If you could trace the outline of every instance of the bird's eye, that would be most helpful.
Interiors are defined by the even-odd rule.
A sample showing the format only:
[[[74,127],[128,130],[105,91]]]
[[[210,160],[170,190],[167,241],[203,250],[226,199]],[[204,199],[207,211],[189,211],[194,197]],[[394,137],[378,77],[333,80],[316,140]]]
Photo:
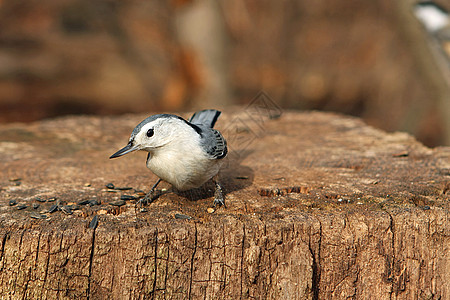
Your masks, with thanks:
[[[148,138],[149,137],[152,137],[154,134],[154,129],[152,128],[148,130],[146,134]]]

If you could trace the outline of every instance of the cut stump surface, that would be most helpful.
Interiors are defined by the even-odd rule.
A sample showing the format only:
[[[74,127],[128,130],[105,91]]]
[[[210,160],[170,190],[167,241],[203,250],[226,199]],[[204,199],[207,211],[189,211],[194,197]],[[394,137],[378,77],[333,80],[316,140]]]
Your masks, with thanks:
[[[133,115],[118,117],[67,117],[30,124],[0,125],[0,294],[2,299],[150,299],[342,299],[348,297],[359,299],[450,299],[450,236],[449,213],[450,179],[450,148],[428,149],[406,133],[387,133],[370,127],[357,119],[334,114],[286,112],[278,119],[266,120],[256,126],[238,114],[224,112],[216,127],[227,137],[230,151],[220,175],[226,196],[226,205],[210,213],[213,200],[213,184],[185,193],[164,192],[142,212],[136,207],[134,198],[147,191],[157,179],[145,166],[146,153],[134,153],[112,161],[107,158],[126,143],[133,127],[147,116]],[[170,189],[170,184],[162,183],[158,189]],[[106,188],[107,183],[114,183],[115,189]]]

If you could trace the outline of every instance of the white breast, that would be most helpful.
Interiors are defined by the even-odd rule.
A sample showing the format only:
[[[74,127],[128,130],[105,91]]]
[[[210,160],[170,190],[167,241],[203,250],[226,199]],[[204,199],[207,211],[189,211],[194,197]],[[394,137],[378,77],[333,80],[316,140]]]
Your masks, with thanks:
[[[198,187],[200,186],[217,174],[222,163],[222,160],[212,159],[203,152],[201,148],[197,145],[197,141],[181,141],[168,144],[151,152],[150,158],[147,162],[147,166],[152,172],[163,180],[170,183],[179,190],[186,190]]]

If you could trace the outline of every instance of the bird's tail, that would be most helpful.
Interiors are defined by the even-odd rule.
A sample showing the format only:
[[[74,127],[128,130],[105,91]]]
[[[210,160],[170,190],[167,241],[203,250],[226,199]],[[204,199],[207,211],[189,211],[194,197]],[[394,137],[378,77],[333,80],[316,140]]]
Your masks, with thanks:
[[[209,109],[210,110],[205,110],[199,111],[193,114],[189,121],[190,122],[194,124],[201,124],[213,128],[219,116],[220,116],[221,112],[217,110]]]

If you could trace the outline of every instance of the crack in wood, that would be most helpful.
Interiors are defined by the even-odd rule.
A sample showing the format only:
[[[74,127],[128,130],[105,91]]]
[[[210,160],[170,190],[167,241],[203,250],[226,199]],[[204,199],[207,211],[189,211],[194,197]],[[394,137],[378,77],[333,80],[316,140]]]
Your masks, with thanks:
[[[21,233],[19,242],[18,246],[19,258],[21,255],[22,247],[23,237],[25,233],[26,230],[23,230]],[[19,274],[16,274],[16,275],[13,286],[13,290],[17,290],[18,289],[17,285],[17,281],[19,276]],[[18,268],[20,271],[22,264],[22,259],[19,259]]]
[[[0,251],[0,262],[1,264],[0,271],[3,271],[4,267],[4,261],[5,246],[7,238],[8,238],[9,232],[6,232],[3,236],[2,241],[2,245]]]
[[[155,243],[154,252],[154,280],[152,286],[152,291],[149,293],[154,297],[155,292],[156,288],[157,278],[158,273],[157,260],[158,242],[158,229],[156,226],[155,230],[154,245]]]
[[[243,293],[243,289],[244,271],[244,250],[245,246],[246,230],[245,224],[242,224],[242,228],[243,234],[241,244],[242,242],[241,248],[241,252],[240,271],[240,294],[239,298],[242,299]]]
[[[167,247],[167,254],[166,265],[164,281],[164,291],[168,290],[167,289],[167,282],[169,270],[170,256],[170,247]],[[166,292],[164,292],[164,299],[166,299]],[[168,242],[167,239],[167,235],[166,238],[166,242]]]
[[[314,300],[318,300],[319,299],[320,291],[321,269],[320,261],[321,259],[322,228],[322,224],[319,217],[314,216],[317,221],[318,221],[319,225],[319,239],[317,243],[317,255],[315,252],[311,244],[311,237],[310,235],[309,248],[310,252],[312,256],[313,261],[312,262],[312,288],[313,295],[312,299]]]
[[[194,260],[197,249],[197,245],[198,237],[197,226],[195,222],[194,224],[194,247],[190,262],[190,276],[188,292],[188,299],[191,299],[192,287],[193,280],[194,264]]]
[[[394,275],[395,269],[395,226],[394,219],[390,212],[387,209],[383,208],[381,209],[388,214],[389,218],[389,223],[388,230],[390,230],[392,234],[391,247],[392,251],[392,255],[391,260],[389,264],[389,269],[387,273],[388,276],[387,281],[391,283],[391,289],[389,293],[389,297],[390,299],[397,298],[392,294],[394,294],[395,288],[395,273]]]
[[[88,283],[87,289],[86,291],[87,295],[87,299],[89,300],[91,296],[92,280],[92,271],[93,265],[94,253],[96,234],[96,229],[98,228],[94,228],[92,231],[91,248],[89,259],[89,264]]]
[[[47,257],[45,265],[45,269],[43,282],[42,286],[41,295],[45,294],[44,293],[45,286],[47,282],[48,272],[50,260],[50,233],[47,238],[47,239],[48,250]]]

